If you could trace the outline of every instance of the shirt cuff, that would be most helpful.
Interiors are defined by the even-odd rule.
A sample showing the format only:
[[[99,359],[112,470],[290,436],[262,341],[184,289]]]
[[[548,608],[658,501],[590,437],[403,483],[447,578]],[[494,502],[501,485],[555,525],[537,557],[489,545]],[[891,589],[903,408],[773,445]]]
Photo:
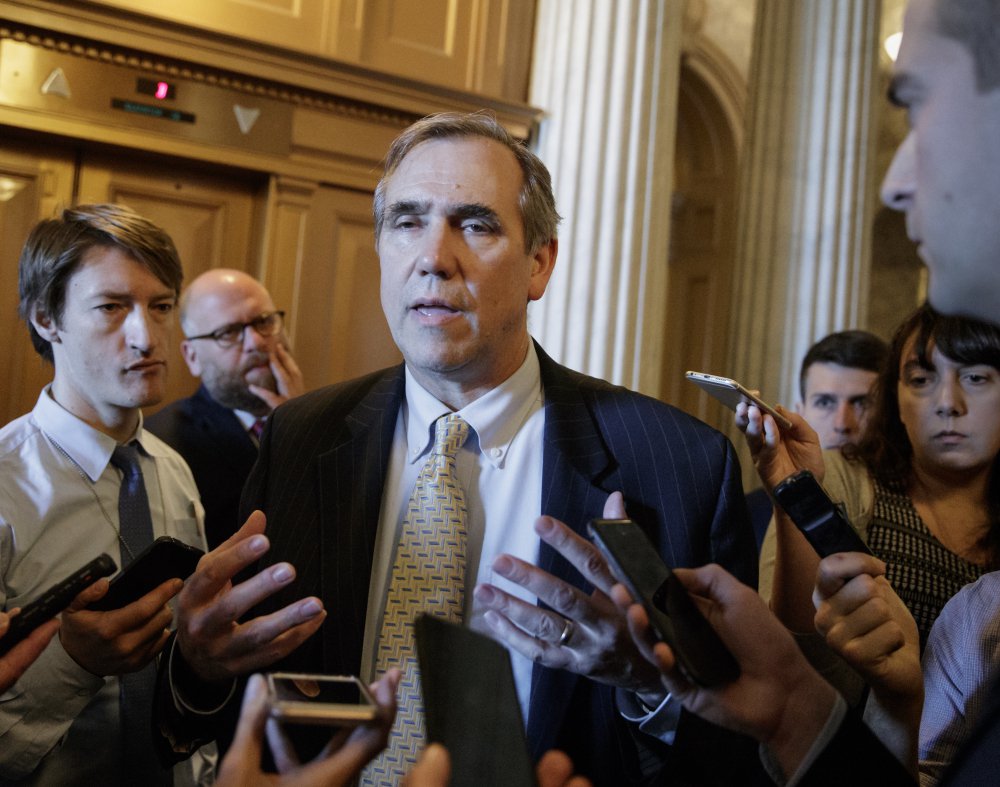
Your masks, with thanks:
[[[839,692],[824,726],[794,773],[787,780],[776,760],[766,746],[760,745],[760,758],[763,765],[768,774],[779,787],[796,787],[808,770],[830,742],[835,736],[847,713],[848,705]]]
[[[673,745],[682,707],[680,703],[672,699],[672,695],[668,693],[661,703],[655,708],[651,710],[643,704],[635,693],[616,688],[615,697],[620,715],[628,721],[637,724],[640,731],[669,745]]]
[[[202,682],[203,690],[198,692],[201,698],[208,701],[200,707],[198,701],[192,698],[191,684],[199,681],[180,655],[175,656],[179,650],[176,637],[172,640],[168,661],[168,678],[171,695],[176,710],[181,713],[191,713],[197,715],[209,716],[217,713],[223,709],[233,697],[238,682],[236,678],[232,678],[228,688]]]

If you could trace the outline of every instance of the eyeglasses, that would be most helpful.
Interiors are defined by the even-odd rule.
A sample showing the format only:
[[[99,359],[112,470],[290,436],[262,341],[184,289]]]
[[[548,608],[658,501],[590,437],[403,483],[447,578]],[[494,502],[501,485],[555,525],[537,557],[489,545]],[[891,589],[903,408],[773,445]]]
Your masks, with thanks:
[[[186,337],[188,341],[207,339],[213,340],[223,347],[232,347],[243,342],[246,328],[250,327],[260,336],[266,338],[277,334],[282,330],[285,311],[275,311],[262,314],[248,322],[227,325],[209,333],[197,336]]]

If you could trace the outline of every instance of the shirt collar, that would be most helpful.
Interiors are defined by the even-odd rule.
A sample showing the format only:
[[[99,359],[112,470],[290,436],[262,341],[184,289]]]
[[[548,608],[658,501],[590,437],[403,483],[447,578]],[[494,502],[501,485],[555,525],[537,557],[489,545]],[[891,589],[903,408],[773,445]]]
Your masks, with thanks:
[[[248,432],[251,429],[258,419],[258,417],[249,412],[237,409],[233,409],[232,412]]]
[[[477,437],[480,449],[487,460],[496,467],[502,467],[504,460],[517,433],[541,396],[541,381],[538,357],[533,343],[529,343],[525,359],[519,368],[505,381],[457,412],[470,426]],[[449,413],[450,409],[422,387],[406,368],[406,408],[407,462],[413,463],[428,452],[433,444],[433,424],[441,416]]]
[[[50,386],[46,386],[42,391],[33,411],[33,416],[39,427],[51,441],[55,442],[86,475],[95,483],[107,467],[117,443],[113,438],[88,424],[58,404],[51,395]],[[141,410],[139,422],[135,433],[129,441],[134,440],[139,444],[143,452],[152,456],[162,456],[166,451],[144,431]]]

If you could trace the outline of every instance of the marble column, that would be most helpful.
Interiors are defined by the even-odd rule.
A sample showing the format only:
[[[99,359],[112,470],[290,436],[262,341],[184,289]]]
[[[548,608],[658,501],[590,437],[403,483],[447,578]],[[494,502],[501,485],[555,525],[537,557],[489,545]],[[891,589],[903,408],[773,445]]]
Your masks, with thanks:
[[[800,360],[811,343],[832,331],[864,326],[867,310],[871,223],[877,195],[873,170],[880,0],[767,0],[758,4],[750,83],[748,132],[741,183],[738,243],[729,347],[731,362],[727,374],[761,390],[766,398],[790,405],[798,399],[797,378]]]
[[[554,275],[544,299],[530,307],[530,330],[550,354],[570,367],[657,395],[662,354],[666,276],[683,3],[673,0],[538,0],[530,103],[545,111],[536,150],[552,172],[558,209],[564,218],[560,231],[560,248]]]

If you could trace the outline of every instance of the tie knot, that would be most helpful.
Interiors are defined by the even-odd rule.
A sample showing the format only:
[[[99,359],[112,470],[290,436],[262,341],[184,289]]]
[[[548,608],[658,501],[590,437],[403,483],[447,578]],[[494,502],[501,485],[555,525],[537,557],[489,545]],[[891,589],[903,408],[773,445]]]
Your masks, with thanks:
[[[127,476],[139,471],[139,451],[137,446],[134,442],[128,444],[116,446],[111,457],[111,464],[120,470]]]
[[[435,423],[435,442],[433,452],[435,454],[454,458],[469,436],[470,425],[456,414],[452,414],[440,417]]]
[[[265,418],[259,418],[251,425],[250,430],[259,441],[263,432],[266,420]]]

